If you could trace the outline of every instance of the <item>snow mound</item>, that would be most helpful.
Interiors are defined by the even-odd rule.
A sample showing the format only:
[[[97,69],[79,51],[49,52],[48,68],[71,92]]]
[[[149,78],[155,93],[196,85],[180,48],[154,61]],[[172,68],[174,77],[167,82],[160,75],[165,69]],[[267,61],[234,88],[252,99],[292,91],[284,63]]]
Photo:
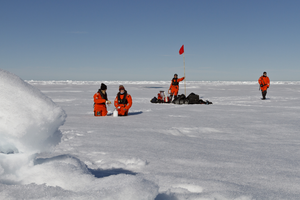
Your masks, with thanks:
[[[109,200],[113,199],[132,200],[153,200],[158,194],[159,186],[148,178],[138,174],[132,175],[123,174],[111,175],[104,178],[97,178],[90,173],[86,165],[77,158],[70,155],[61,155],[49,158],[36,158],[33,163],[26,165],[22,165],[18,172],[12,175],[0,178],[0,192],[1,196],[8,197],[12,199],[31,199],[35,198],[40,199],[56,199],[58,194],[59,195],[58,199],[105,199]],[[21,193],[12,191],[16,188],[22,188],[25,191]],[[14,188],[6,189],[8,185],[12,185],[12,184],[16,186]],[[12,156],[18,156],[20,159],[20,154],[12,154]],[[47,192],[42,192],[38,190],[47,190]],[[47,189],[43,188],[47,185]]]
[[[9,72],[0,69],[0,86],[1,90],[0,103],[0,152],[7,154],[12,153],[25,152],[29,153],[30,152],[34,153],[47,150],[60,142],[61,136],[61,132],[57,129],[64,124],[66,117],[64,110],[56,105],[52,100],[43,94],[37,89],[25,82],[17,76]]]

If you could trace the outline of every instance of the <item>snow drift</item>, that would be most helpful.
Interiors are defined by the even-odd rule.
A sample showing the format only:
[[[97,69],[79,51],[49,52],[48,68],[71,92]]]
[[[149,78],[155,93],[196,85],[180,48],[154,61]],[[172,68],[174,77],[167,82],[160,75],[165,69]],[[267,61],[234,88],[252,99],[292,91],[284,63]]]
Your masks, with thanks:
[[[43,94],[37,89],[25,82],[15,75],[1,69],[0,70],[0,85],[1,89],[0,106],[0,151],[4,153],[14,153],[21,152],[25,153],[34,152],[40,152],[48,149],[60,142],[61,132],[57,129],[64,124],[66,117],[64,110],[58,106],[49,98]]]
[[[32,165],[36,153],[38,153],[49,150],[61,141],[62,133],[57,129],[65,123],[66,115],[63,109],[58,106],[49,98],[43,94],[37,89],[25,82],[15,75],[1,69],[0,70],[0,87],[1,89],[0,104],[0,181],[6,183],[15,183],[22,180],[22,176],[28,167]]]

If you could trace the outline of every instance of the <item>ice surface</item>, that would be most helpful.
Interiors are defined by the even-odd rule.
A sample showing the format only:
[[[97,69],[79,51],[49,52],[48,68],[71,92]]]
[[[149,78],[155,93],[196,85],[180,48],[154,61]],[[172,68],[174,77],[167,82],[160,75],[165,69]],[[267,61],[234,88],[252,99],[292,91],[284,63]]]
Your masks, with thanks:
[[[187,93],[193,92],[200,95],[201,99],[212,101],[213,105],[183,105],[151,104],[149,100],[161,90],[167,91],[170,83],[166,81],[146,81],[142,82],[126,81],[106,81],[108,88],[108,98],[113,101],[118,91],[118,85],[123,84],[133,99],[133,104],[128,117],[112,117],[113,106],[108,107],[110,117],[93,117],[93,96],[100,86],[101,81],[26,81],[48,96],[69,115],[66,121],[59,129],[62,134],[61,142],[55,146],[53,152],[43,152],[28,158],[19,153],[13,154],[2,154],[12,160],[3,163],[20,160],[21,169],[16,173],[9,176],[0,176],[0,199],[106,199],[139,200],[143,199],[166,200],[216,200],[232,200],[299,199],[300,176],[299,165],[300,160],[299,141],[300,82],[275,82],[271,80],[271,86],[267,94],[268,100],[264,101],[260,100],[261,95],[256,81],[246,82],[187,82]],[[14,164],[7,164],[2,166],[13,171]],[[184,93],[184,84],[180,84],[180,93]]]

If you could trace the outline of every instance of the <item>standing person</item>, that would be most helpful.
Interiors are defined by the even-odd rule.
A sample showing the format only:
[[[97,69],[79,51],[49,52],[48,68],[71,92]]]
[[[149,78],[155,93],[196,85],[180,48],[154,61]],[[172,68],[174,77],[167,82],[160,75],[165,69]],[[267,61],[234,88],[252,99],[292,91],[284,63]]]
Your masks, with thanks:
[[[110,102],[107,98],[107,92],[106,94],[107,86],[103,83],[102,82],[100,88],[97,93],[94,94],[94,116],[105,116],[107,115],[107,111],[106,104],[111,104],[111,100]]]
[[[114,101],[114,104],[118,111],[118,115],[121,116],[127,116],[129,110],[132,105],[132,99],[130,94],[128,94],[123,85],[120,85],[119,88],[119,92],[116,97]]]
[[[170,101],[172,101],[172,98],[174,94],[174,99],[177,98],[178,93],[179,89],[179,81],[180,83],[183,79],[184,80],[185,77],[179,78],[178,80],[178,75],[176,74],[174,74],[174,78],[172,80],[169,90],[170,97]]]
[[[263,72],[263,74],[258,80],[259,85],[260,83],[260,88],[261,90],[263,99],[266,99],[267,89],[269,88],[270,84],[270,82],[269,77],[268,77],[266,72]]]

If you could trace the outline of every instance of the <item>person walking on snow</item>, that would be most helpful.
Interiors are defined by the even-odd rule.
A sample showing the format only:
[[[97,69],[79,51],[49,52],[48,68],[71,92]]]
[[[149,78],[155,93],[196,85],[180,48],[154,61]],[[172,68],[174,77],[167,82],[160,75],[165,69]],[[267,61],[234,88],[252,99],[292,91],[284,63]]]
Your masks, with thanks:
[[[270,84],[270,82],[269,77],[268,77],[266,72],[263,72],[263,74],[258,80],[259,85],[260,83],[260,88],[261,90],[263,99],[266,99],[267,89],[269,88]]]
[[[178,75],[176,74],[174,74],[174,78],[172,80],[169,90],[170,97],[170,101],[172,101],[172,98],[174,94],[174,99],[176,99],[178,94],[179,88],[179,81],[180,83],[183,79],[184,80],[185,77],[179,78],[178,80]]]
[[[107,98],[107,92],[106,94],[107,86],[105,84],[101,83],[101,86],[97,93],[94,94],[94,116],[105,116],[107,115],[107,111],[106,104],[111,104],[111,100],[110,102]]]
[[[114,104],[118,112],[118,115],[121,116],[127,116],[129,110],[132,105],[132,99],[130,94],[128,94],[123,85],[120,85],[119,88],[119,92],[116,97],[114,101]]]

